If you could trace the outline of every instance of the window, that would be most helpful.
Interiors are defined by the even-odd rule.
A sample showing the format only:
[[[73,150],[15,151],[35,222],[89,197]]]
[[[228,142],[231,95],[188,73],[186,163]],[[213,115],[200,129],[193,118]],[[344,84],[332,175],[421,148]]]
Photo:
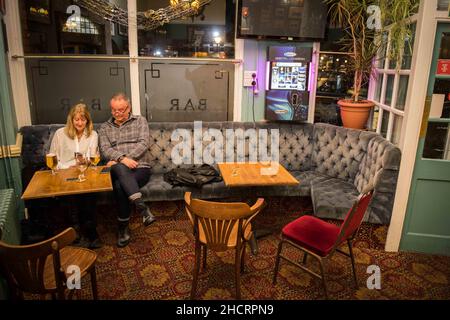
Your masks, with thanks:
[[[133,103],[133,111],[139,110],[150,121],[186,121],[191,120],[220,121],[233,119],[234,75],[235,69],[234,62],[223,58],[234,58],[234,24],[235,6],[232,1],[215,0],[202,7],[195,16],[171,21],[151,31],[145,31],[143,27],[156,22],[156,18],[149,19],[144,13],[154,9],[163,13],[169,5],[169,0],[136,0],[138,26],[128,28],[134,20],[128,21],[127,0],[90,1],[56,0],[20,0],[14,3],[20,11],[31,120],[32,124],[64,123],[70,107],[81,102],[87,105],[95,123],[106,121],[110,117],[109,100],[113,92],[122,92],[132,97],[132,80],[139,85],[140,101]],[[139,40],[138,68],[129,68],[137,60],[128,48],[130,42],[134,53],[136,44],[128,39],[128,32],[136,32]],[[215,59],[160,59],[164,57],[206,57],[224,59],[219,61]],[[184,90],[173,90],[180,87]]]
[[[385,32],[382,36],[382,45],[380,50],[380,54],[383,58],[378,59],[375,64],[376,66],[375,75],[372,81],[374,86],[372,94],[368,97],[375,102],[376,106],[373,111],[372,124],[372,129],[375,130],[393,143],[401,147],[401,136],[403,120],[406,108],[407,91],[411,72],[412,54],[412,49],[414,44],[415,26],[415,22],[412,25],[412,35],[411,39],[405,39],[405,46],[402,58],[397,69],[396,62],[389,59],[386,54],[389,49],[389,32]]]
[[[62,31],[65,32],[81,33],[86,34],[99,34],[98,27],[92,22],[88,19],[84,17],[78,16],[74,16],[76,17],[69,17],[66,22],[67,23],[63,24]]]
[[[339,41],[344,35],[342,30],[331,25],[327,27],[327,40],[320,43],[320,50],[316,94],[314,122],[319,122],[328,123],[336,125],[342,125],[339,108],[336,102],[340,99],[351,96],[351,88],[353,84],[353,74],[349,69],[351,62],[349,55],[341,51],[341,45]],[[362,87],[361,95],[367,97],[367,84]]]
[[[87,54],[94,55],[99,54],[106,55],[128,55],[128,33],[119,32],[118,25],[110,22],[95,13],[77,5],[77,2],[69,0],[19,0],[19,9],[21,13],[21,21],[23,45],[25,54]],[[127,9],[127,2],[124,0],[109,1],[124,9]]]
[[[153,30],[138,30],[139,56],[165,57],[234,58],[234,34],[235,6],[234,1],[218,0],[214,0],[200,9],[196,15],[182,19],[175,19],[164,25]],[[137,7],[139,12],[144,12],[150,10],[156,10],[169,6],[169,1],[161,0],[157,1],[137,0]]]
[[[447,11],[449,6],[450,1],[448,0],[438,0],[437,6],[437,10],[440,11]]]
[[[329,123],[337,125],[342,125],[340,117],[339,108],[337,104],[338,100],[348,95],[348,92],[351,88],[353,79],[351,75],[348,71],[349,59],[348,55],[340,52],[325,52],[320,53],[319,60],[318,74],[316,96],[315,117],[314,122],[320,122]]]

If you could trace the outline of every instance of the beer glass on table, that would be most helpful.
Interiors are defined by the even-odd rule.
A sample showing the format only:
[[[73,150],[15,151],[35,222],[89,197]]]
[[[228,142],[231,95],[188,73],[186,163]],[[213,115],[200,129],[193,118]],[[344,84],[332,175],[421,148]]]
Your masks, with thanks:
[[[80,173],[78,177],[78,182],[81,182],[86,181],[86,177],[84,173],[87,169],[89,165],[89,160],[84,154],[77,152],[75,152],[75,155],[76,165],[79,172]]]
[[[46,154],[46,165],[51,169],[52,173],[53,176],[54,174],[55,176],[58,163],[57,155],[53,153],[50,153]]]
[[[100,158],[100,153],[98,147],[92,150],[91,149],[90,157],[90,161],[93,166],[93,170],[96,171],[97,166],[100,161],[101,157]]]

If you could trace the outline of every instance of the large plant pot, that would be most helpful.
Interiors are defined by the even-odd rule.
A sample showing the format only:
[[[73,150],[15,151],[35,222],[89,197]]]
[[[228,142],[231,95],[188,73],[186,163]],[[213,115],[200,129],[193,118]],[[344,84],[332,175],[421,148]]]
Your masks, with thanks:
[[[373,108],[375,104],[372,102],[365,100],[357,102],[353,102],[352,100],[339,100],[338,103],[343,124],[344,127],[348,128],[361,129],[365,129],[366,124],[370,113],[371,108]]]

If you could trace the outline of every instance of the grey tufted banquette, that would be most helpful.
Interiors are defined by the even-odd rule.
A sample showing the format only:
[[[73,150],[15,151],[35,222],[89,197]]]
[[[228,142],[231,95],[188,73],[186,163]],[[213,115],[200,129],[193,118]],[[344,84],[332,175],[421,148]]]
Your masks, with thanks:
[[[344,128],[326,124],[250,122],[252,123],[228,122],[208,122],[202,124],[202,130],[217,129],[225,137],[226,130],[235,132],[236,137],[232,145],[226,138],[223,153],[223,160],[248,160],[253,151],[260,152],[264,155],[270,155],[271,147],[271,130],[279,130],[279,162],[301,182],[298,186],[257,187],[249,188],[227,188],[223,182],[210,183],[199,190],[186,187],[173,187],[164,181],[163,174],[176,166],[172,160],[172,150],[180,142],[171,140],[172,132],[176,129],[183,129],[192,134],[191,143],[194,138],[194,123],[149,123],[152,175],[149,182],[141,190],[146,201],[182,200],[186,190],[192,191],[195,196],[203,198],[218,198],[230,196],[312,196],[315,214],[320,217],[335,218],[341,219],[345,214],[364,187],[372,181],[376,172],[380,171],[380,175],[376,182],[375,191],[366,221],[374,223],[389,224],[396,186],[398,170],[400,162],[400,150],[380,136],[374,133]],[[42,166],[45,152],[49,147],[52,135],[61,125],[37,125],[22,128],[23,140],[23,160],[25,167]],[[226,149],[236,151],[241,141],[244,146],[244,159],[226,159]],[[256,131],[260,141],[264,138],[263,132],[268,132],[267,150],[260,150],[258,141],[248,137],[245,133]],[[211,142],[203,140],[203,151]],[[190,156],[194,157],[193,142]]]

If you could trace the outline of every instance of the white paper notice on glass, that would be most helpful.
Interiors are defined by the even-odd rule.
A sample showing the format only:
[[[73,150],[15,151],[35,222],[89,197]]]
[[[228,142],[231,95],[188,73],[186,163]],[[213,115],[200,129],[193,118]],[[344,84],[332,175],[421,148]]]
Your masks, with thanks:
[[[445,99],[445,95],[443,94],[433,94],[432,97],[431,106],[430,111],[429,118],[441,118]]]

